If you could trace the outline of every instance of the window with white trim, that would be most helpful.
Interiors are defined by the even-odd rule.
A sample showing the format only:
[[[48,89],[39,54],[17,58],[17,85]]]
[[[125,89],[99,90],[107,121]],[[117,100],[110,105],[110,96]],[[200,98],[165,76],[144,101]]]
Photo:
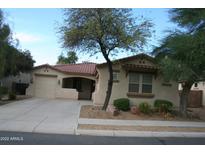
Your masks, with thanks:
[[[152,75],[150,74],[142,74],[142,93],[152,93]]]
[[[118,81],[119,79],[119,72],[115,71],[113,71],[113,81]]]
[[[134,92],[139,93],[139,88],[140,78],[140,74],[136,73],[129,73],[129,92]]]
[[[129,85],[128,92],[143,93],[152,93],[152,80],[153,76],[152,74],[140,73],[136,73],[132,72],[130,73],[129,74]]]

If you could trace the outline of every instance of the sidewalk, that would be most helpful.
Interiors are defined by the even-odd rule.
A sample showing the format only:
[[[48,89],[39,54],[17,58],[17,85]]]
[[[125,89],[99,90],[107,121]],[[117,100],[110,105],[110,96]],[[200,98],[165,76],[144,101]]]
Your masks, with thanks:
[[[128,126],[165,126],[182,127],[200,127],[205,128],[205,122],[197,122],[179,121],[167,121],[149,120],[120,120],[102,119],[93,119],[83,118],[79,118],[78,120],[78,124],[90,124],[101,125],[105,125]]]
[[[155,127],[165,127],[186,128],[198,128],[203,129],[204,127],[204,132],[200,132],[194,131],[196,132],[190,131],[186,132],[186,131],[181,132],[173,131],[174,132],[168,131],[135,131],[119,130],[113,129],[109,130],[101,129],[103,130],[97,129],[77,129],[76,132],[77,135],[86,135],[107,136],[117,136],[138,137],[205,137],[205,122],[201,122],[171,121],[167,121],[147,120],[120,120],[100,119],[95,119],[79,118],[78,121],[78,125],[88,125],[117,126],[115,127],[122,126],[135,126],[148,127],[146,126]]]

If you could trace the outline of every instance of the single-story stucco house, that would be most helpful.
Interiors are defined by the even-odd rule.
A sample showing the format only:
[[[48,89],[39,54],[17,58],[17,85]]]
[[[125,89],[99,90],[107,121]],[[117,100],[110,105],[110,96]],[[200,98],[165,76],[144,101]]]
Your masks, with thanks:
[[[89,63],[83,63],[79,64],[72,64],[58,65],[52,66],[47,64],[38,66],[33,69],[32,73],[32,77],[31,82],[27,90],[27,95],[38,97],[53,98],[83,99],[88,100],[92,100],[95,105],[102,105],[104,101],[106,93],[108,77],[108,69],[106,63],[99,64]],[[139,54],[137,55],[113,61],[113,71],[114,69],[113,77],[114,77],[112,93],[110,100],[110,103],[112,103],[114,99],[123,98],[129,98],[132,105],[133,104],[138,104],[144,102],[153,103],[157,99],[165,99],[173,102],[177,107],[179,103],[178,82],[170,81],[169,83],[165,82],[162,76],[160,75],[158,66],[156,64],[154,58],[145,54]]]

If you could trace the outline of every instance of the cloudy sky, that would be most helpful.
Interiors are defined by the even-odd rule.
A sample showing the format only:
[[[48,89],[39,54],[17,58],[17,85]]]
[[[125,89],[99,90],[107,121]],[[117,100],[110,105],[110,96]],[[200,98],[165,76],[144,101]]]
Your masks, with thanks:
[[[20,48],[30,50],[32,55],[36,62],[35,65],[46,64],[44,63],[55,64],[58,56],[61,52],[65,52],[65,49],[62,49],[58,34],[57,33],[59,25],[63,23],[63,13],[62,9],[3,9],[7,21],[12,29],[14,37],[19,39],[20,43]],[[149,45],[146,47],[144,52],[151,52],[153,45],[158,45],[160,41],[166,34],[165,32],[166,30],[175,28],[175,25],[169,21],[168,9],[133,9],[134,16],[139,16],[143,15],[145,17],[149,19],[154,23],[154,27],[155,33],[149,42]],[[79,54],[79,62],[86,61],[90,61],[98,63],[104,62],[103,58],[100,54],[92,57],[88,55]],[[119,58],[124,57],[129,55],[126,54],[121,54],[113,58]]]

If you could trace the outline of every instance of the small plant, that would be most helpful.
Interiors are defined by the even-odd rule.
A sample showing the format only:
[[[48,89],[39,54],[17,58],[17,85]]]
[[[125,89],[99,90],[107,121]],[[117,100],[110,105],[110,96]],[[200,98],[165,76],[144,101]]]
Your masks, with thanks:
[[[169,101],[165,100],[155,100],[154,105],[155,108],[158,112],[163,113],[171,112],[171,111],[173,107],[173,103]]]
[[[140,112],[144,113],[145,114],[150,114],[151,112],[151,107],[147,102],[143,102],[139,104],[139,108]]]
[[[13,92],[9,92],[9,100],[15,100],[16,98],[16,94]]]
[[[129,99],[125,98],[122,98],[114,100],[113,104],[118,110],[127,111],[131,108],[130,107]]]

